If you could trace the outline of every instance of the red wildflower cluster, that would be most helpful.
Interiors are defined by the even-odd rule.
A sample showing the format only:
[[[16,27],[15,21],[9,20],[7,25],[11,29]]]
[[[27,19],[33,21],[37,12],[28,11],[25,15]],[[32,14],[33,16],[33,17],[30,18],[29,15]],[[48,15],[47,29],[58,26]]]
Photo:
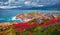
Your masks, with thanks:
[[[44,27],[51,24],[56,24],[54,23],[60,22],[60,19],[53,19],[51,20],[46,22],[41,25],[40,26]]]
[[[21,28],[25,29],[29,29],[33,27],[37,27],[36,26],[35,22],[34,24],[27,23],[29,22],[23,22],[25,23],[21,23],[13,24],[13,27],[17,30],[19,30]]]
[[[23,29],[28,30],[29,30],[37,26],[38,23],[35,23],[31,24],[28,22],[23,22],[21,23],[13,24],[13,27],[17,30]],[[54,23],[60,22],[60,19],[52,19],[52,20],[45,22],[39,26],[43,27],[47,26],[51,24],[56,24]]]

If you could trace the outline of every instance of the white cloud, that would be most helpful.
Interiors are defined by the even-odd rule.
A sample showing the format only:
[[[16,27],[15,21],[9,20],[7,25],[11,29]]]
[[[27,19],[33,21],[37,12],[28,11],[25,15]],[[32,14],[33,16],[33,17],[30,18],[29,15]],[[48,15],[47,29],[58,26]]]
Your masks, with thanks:
[[[42,7],[46,5],[44,5],[35,5],[38,7]]]
[[[26,1],[24,0],[19,0],[22,1]]]
[[[32,2],[33,7],[34,6],[38,4],[36,2]]]
[[[57,1],[59,0],[15,0],[17,1],[13,0],[9,0],[9,1],[4,3],[0,2],[0,8],[6,9],[7,8],[13,8],[22,7],[22,5],[26,6],[30,6],[41,7],[45,5],[52,5],[59,2]],[[8,6],[1,6],[1,4],[3,5],[3,4]],[[12,5],[14,6],[9,6],[9,4]],[[15,6],[16,5],[18,6]]]
[[[0,6],[0,8],[5,9],[16,8],[21,7],[23,6]]]
[[[21,7],[23,6],[18,6],[20,5],[16,6],[18,4],[15,5],[11,3],[15,3],[15,1],[13,0],[8,0],[10,1],[3,3],[2,1],[0,7],[0,8],[5,9],[16,8]],[[13,5],[14,6],[11,6],[9,5]],[[5,4],[6,6],[4,6]],[[2,5],[2,6],[1,7],[1,5]],[[7,4],[8,4],[8,5],[7,5]]]
[[[30,6],[31,4],[31,2],[29,1],[25,1],[24,3],[25,5]]]

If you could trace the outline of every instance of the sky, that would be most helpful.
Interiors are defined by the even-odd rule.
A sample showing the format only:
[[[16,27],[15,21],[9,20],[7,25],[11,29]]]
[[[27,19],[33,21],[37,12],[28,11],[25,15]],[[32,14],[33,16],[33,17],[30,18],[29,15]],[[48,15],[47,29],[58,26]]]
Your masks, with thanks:
[[[58,4],[59,3],[59,0],[0,0],[0,8],[10,8],[10,7],[13,8],[12,6],[14,6],[14,9],[15,7],[24,7],[24,6],[29,6],[29,7],[43,7],[43,6],[47,6],[47,5],[54,5],[54,4]],[[8,6],[8,7],[4,7],[4,6]],[[3,3],[2,3],[3,2]],[[2,6],[1,6],[2,5]],[[9,5],[9,6],[8,5]]]

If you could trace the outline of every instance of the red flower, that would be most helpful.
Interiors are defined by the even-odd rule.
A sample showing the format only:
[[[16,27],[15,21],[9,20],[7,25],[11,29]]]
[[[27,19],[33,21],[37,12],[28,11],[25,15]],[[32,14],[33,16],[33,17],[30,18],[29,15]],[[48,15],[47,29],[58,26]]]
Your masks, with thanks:
[[[36,27],[36,24],[30,24],[31,27]]]
[[[55,24],[56,22],[60,22],[60,19],[53,19],[51,20],[46,22],[41,25],[40,26],[44,27],[51,24]]]
[[[51,20],[52,23],[56,23],[57,21],[57,19],[55,19]]]
[[[23,24],[21,23],[17,23],[19,24],[13,24],[13,27],[17,28],[21,28]]]
[[[29,23],[26,22],[25,24],[24,22],[22,27],[26,29],[27,28],[29,28]]]
[[[48,22],[44,22],[41,26],[46,26],[50,24],[52,22],[50,21],[46,21]]]
[[[57,22],[60,22],[60,19],[57,19]]]

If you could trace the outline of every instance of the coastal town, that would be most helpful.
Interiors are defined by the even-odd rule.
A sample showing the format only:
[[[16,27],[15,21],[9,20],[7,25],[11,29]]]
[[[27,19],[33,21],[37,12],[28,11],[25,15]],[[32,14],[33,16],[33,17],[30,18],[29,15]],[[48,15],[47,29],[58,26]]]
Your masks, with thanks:
[[[18,14],[16,17],[16,19],[21,19],[25,21],[23,22],[28,22],[32,20],[37,19],[37,21],[39,17],[41,19],[39,20],[49,20],[56,19],[60,19],[60,14],[46,14],[38,12],[30,12],[32,13],[24,14]],[[4,25],[2,26],[7,25],[12,25],[8,22],[4,22],[6,23],[0,23],[0,25]],[[44,21],[41,21],[42,22]],[[40,21],[39,21],[39,22],[40,22]]]
[[[56,19],[60,19],[60,14],[46,14],[38,12],[31,12],[27,14],[18,14],[15,19],[21,19],[25,21],[23,22],[26,22],[36,19],[40,18],[41,20],[45,19],[43,20],[49,20]],[[7,24],[9,24],[8,22]]]
[[[40,12],[31,12],[26,14],[19,14],[16,16],[16,19],[21,19],[21,20],[25,20],[23,22],[2,22],[0,23],[0,35],[14,35],[14,33],[16,33],[18,31],[20,33],[20,35],[22,35],[22,32],[23,32],[27,30],[28,32],[30,32],[29,35],[32,33],[30,32],[30,28],[31,30],[34,30],[36,27],[39,27],[40,28],[40,27],[42,28],[42,27],[45,27],[46,25],[49,25],[51,23],[52,25],[53,23],[60,22],[60,14],[44,14],[44,13],[40,13]],[[45,25],[45,22],[47,22],[48,24]],[[6,33],[10,32],[9,34]],[[40,29],[38,29],[40,31]],[[13,33],[10,33],[13,32]],[[13,30],[11,31],[11,30]],[[49,22],[50,21],[50,22]],[[34,28],[34,29],[33,28]],[[14,31],[15,31],[15,32]],[[19,35],[19,34],[18,34]]]

